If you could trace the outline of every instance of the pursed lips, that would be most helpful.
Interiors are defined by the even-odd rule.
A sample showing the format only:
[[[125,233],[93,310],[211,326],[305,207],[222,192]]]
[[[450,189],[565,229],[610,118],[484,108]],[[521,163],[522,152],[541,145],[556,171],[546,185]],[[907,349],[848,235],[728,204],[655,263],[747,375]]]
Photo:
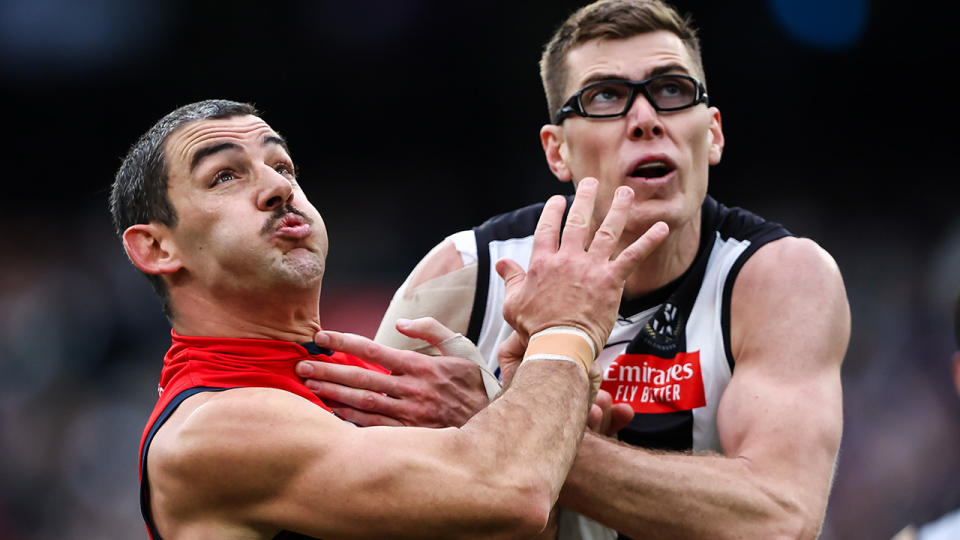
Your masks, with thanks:
[[[301,239],[311,235],[311,221],[294,208],[288,207],[276,213],[266,224],[263,229],[263,233],[292,239]]]
[[[299,239],[310,235],[310,225],[302,218],[294,214],[287,214],[280,220],[280,224],[275,233],[278,236],[282,236]]]

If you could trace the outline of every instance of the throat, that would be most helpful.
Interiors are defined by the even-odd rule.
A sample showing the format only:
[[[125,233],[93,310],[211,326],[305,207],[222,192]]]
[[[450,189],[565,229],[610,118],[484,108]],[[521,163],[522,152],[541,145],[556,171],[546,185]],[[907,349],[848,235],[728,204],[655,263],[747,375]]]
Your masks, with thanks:
[[[699,219],[694,223],[689,223],[681,228],[672,230],[667,238],[651,255],[641,262],[627,278],[624,289],[624,299],[636,298],[653,293],[667,286],[682,276],[692,265],[700,248]]]
[[[267,339],[298,342],[312,341],[315,333],[320,330],[319,317],[319,292],[307,301],[292,302],[279,297],[263,298],[256,305],[232,296],[179,298],[173,297],[173,327],[180,335],[238,338]]]

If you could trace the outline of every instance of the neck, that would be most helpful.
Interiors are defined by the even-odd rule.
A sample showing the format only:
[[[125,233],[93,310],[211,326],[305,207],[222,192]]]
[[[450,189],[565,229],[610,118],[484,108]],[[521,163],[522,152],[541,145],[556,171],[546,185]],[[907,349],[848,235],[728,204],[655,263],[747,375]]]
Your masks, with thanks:
[[[297,295],[275,296],[253,303],[240,298],[220,297],[184,293],[173,296],[173,328],[178,334],[190,336],[267,339],[304,343],[313,341],[314,334],[321,329],[319,317],[319,289],[313,293],[302,292]]]
[[[701,216],[698,211],[692,220],[671,226],[670,234],[652,254],[640,263],[628,277],[624,289],[624,297],[635,298],[651,292],[666,285],[680,276],[690,267],[699,249],[701,222]],[[626,239],[631,242],[639,236],[632,236]]]

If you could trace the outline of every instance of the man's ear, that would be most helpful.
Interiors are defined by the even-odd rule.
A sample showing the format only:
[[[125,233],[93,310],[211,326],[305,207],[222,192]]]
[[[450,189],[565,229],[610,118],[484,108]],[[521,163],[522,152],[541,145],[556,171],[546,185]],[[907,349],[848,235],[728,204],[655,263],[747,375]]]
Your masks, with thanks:
[[[711,107],[710,112],[712,113],[710,129],[712,138],[709,151],[709,161],[710,165],[716,165],[721,161],[722,153],[724,146],[724,137],[722,129],[722,120],[720,111],[716,107]]]
[[[182,266],[173,243],[168,237],[170,231],[165,227],[151,223],[134,225],[125,230],[122,237],[125,251],[132,262],[142,272],[155,275],[164,274],[172,274],[179,270]]]
[[[562,127],[554,124],[547,124],[542,127],[540,131],[541,142],[549,168],[560,181],[570,181],[572,178],[572,174],[568,165],[568,150],[563,135]]]

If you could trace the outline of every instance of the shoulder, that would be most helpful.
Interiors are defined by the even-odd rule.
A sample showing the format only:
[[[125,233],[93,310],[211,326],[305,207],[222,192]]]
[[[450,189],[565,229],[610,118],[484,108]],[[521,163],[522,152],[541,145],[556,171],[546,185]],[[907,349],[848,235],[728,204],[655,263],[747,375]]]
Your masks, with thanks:
[[[478,243],[482,245],[492,241],[520,238],[532,235],[545,205],[543,202],[533,204],[508,212],[494,216],[473,229],[476,235]],[[568,207],[572,198],[568,196]]]
[[[151,446],[147,464],[152,492],[161,494],[157,501],[168,501],[169,507],[165,510],[188,512],[218,504],[218,497],[228,489],[234,501],[245,499],[256,500],[263,487],[295,473],[299,459],[305,458],[304,451],[322,452],[324,441],[333,430],[344,429],[346,425],[330,413],[300,397],[286,391],[270,388],[238,388],[220,392],[197,395],[187,399],[158,432]],[[271,471],[272,479],[264,477],[262,471]]]
[[[776,222],[768,220],[746,209],[739,207],[729,207],[717,201],[708,195],[702,206],[702,221],[705,231],[711,231],[719,236],[722,240],[749,241],[752,247],[747,250],[752,253],[764,245],[777,239],[792,235],[784,226]]]
[[[497,215],[470,230],[461,231],[446,238],[427,253],[410,274],[404,288],[409,289],[477,263],[479,259],[485,259],[486,254],[483,250],[492,242],[524,238],[532,235],[544,207],[544,203],[537,203],[509,212]]]
[[[413,270],[408,278],[407,287],[413,288],[432,280],[450,274],[467,266],[476,260],[475,246],[471,254],[468,247],[463,247],[464,240],[459,237],[466,237],[462,232],[445,239],[428,252]]]
[[[763,245],[746,261],[738,277],[734,292],[735,296],[807,297],[811,295],[818,298],[833,297],[837,299],[841,296],[845,299],[845,295],[842,278],[839,268],[831,255],[814,241],[806,238],[784,237]]]
[[[840,361],[849,338],[850,326],[849,306],[841,273],[832,256],[815,242],[807,238],[785,237],[763,245],[745,263],[734,284],[731,300],[731,336],[734,355],[739,361],[757,347],[789,347],[794,350],[815,348],[833,351],[827,357]]]
[[[312,423],[339,423],[335,416],[301,397],[281,389],[258,388],[237,388],[189,398],[158,433],[155,443],[160,443],[160,447],[151,447],[151,455],[159,449],[157,457],[174,462],[195,463],[197,459],[208,458],[210,454],[217,454],[218,458],[231,457],[241,458],[261,443],[265,434],[278,429],[277,424],[292,424],[296,421]]]

